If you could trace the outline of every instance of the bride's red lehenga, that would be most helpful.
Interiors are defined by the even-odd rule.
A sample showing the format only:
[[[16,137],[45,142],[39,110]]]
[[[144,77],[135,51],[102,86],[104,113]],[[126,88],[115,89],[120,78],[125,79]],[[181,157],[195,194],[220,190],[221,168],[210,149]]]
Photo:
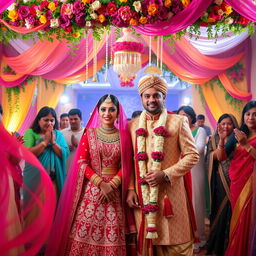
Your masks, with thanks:
[[[100,189],[90,181],[97,173],[105,182],[121,181],[122,173],[120,169],[121,163],[121,153],[119,132],[116,128],[112,131],[105,131],[101,128],[88,129],[81,141],[82,145],[78,154],[80,166],[87,165],[85,173],[85,179],[79,183],[78,192],[81,188],[81,193],[78,203],[75,213],[67,248],[66,255],[126,255],[125,234],[125,222],[124,211],[121,204],[121,192],[119,188],[115,192],[116,197],[114,201],[107,203],[100,203],[98,199],[100,194]]]

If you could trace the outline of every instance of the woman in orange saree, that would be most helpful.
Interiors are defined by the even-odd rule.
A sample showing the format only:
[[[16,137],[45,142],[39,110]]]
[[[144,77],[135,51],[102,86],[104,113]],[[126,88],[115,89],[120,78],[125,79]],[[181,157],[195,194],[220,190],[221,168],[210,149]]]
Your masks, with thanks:
[[[249,255],[249,251],[252,238],[252,234],[253,230],[251,230],[253,221],[255,217],[252,213],[253,208],[252,203],[253,196],[256,192],[253,189],[253,171],[256,159],[256,101],[252,101],[246,104],[242,112],[242,119],[241,126],[242,130],[236,129],[234,130],[235,138],[238,143],[235,149],[233,159],[230,165],[229,174],[231,182],[230,189],[230,198],[232,210],[232,214],[230,228],[229,244],[225,254],[227,256],[245,256]],[[226,157],[227,147],[228,141],[225,145],[220,143],[219,146],[218,158],[222,160]]]

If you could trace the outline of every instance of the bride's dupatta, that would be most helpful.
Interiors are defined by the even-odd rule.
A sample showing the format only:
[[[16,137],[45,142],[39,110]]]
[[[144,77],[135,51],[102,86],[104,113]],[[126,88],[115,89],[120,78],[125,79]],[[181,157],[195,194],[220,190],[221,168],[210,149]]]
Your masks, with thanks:
[[[46,251],[46,255],[51,256],[65,255],[65,252],[76,209],[81,193],[83,182],[85,178],[85,173],[79,167],[78,158],[82,145],[79,144],[67,178],[64,185],[64,188],[61,195],[56,216]],[[122,200],[125,214],[126,214],[127,225],[131,234],[136,232],[132,214],[131,214],[130,210],[126,204],[126,198],[129,182],[130,175],[133,167],[132,148],[131,140],[128,128],[128,122],[122,107],[119,103],[119,110],[118,123],[115,123],[116,128],[118,128],[120,133],[121,149],[122,171]],[[96,106],[86,126],[85,131],[89,128],[95,128],[100,126],[98,110]]]
[[[1,166],[0,171],[0,178],[1,182],[0,191],[0,231],[0,251],[1,255],[24,255],[28,256],[36,255],[46,240],[49,234],[54,214],[56,200],[53,185],[48,175],[38,160],[34,155],[5,130],[1,123],[0,126],[0,162]],[[17,166],[20,160],[25,160],[38,169],[40,173],[40,180],[35,191],[31,191],[23,184],[22,179],[17,170]],[[15,201],[14,183],[18,184],[20,187],[28,192],[32,198],[29,204],[23,207],[21,213],[17,209],[17,205]],[[36,205],[38,209],[38,212],[29,225],[24,229],[22,229],[22,218]],[[43,197],[47,200],[42,200]]]

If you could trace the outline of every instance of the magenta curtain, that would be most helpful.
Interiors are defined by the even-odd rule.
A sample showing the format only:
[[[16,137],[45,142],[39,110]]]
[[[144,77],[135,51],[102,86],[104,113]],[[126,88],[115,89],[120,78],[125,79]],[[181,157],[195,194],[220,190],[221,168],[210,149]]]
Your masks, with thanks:
[[[244,17],[252,21],[256,21],[256,2],[253,0],[226,0],[227,3],[237,12]]]
[[[0,13],[1,13],[6,9],[13,3],[14,3],[15,0],[0,0]]]
[[[203,13],[208,7],[211,4],[212,0],[193,0],[189,5],[188,7],[187,7],[182,11],[168,20],[157,24],[143,25],[145,26],[135,27],[135,29],[140,33],[146,35],[159,36],[166,35],[178,32],[186,28],[195,22]]]

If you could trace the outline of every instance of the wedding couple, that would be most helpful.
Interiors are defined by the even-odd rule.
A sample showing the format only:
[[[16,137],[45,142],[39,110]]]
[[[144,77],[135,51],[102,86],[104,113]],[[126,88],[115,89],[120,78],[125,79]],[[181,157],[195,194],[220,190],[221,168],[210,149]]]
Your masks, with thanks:
[[[195,232],[196,228],[191,201],[191,182],[189,170],[198,162],[198,154],[186,117],[167,112],[164,104],[168,88],[165,80],[155,75],[147,75],[139,81],[138,88],[142,103],[145,110],[128,124],[122,107],[115,95],[105,95],[100,98],[88,123],[82,138],[71,170],[67,178],[60,200],[53,228],[46,251],[46,255],[144,255],[193,255],[193,243],[196,237]],[[136,246],[131,242],[132,238],[128,234],[136,235]],[[127,243],[127,237],[131,240]]]

